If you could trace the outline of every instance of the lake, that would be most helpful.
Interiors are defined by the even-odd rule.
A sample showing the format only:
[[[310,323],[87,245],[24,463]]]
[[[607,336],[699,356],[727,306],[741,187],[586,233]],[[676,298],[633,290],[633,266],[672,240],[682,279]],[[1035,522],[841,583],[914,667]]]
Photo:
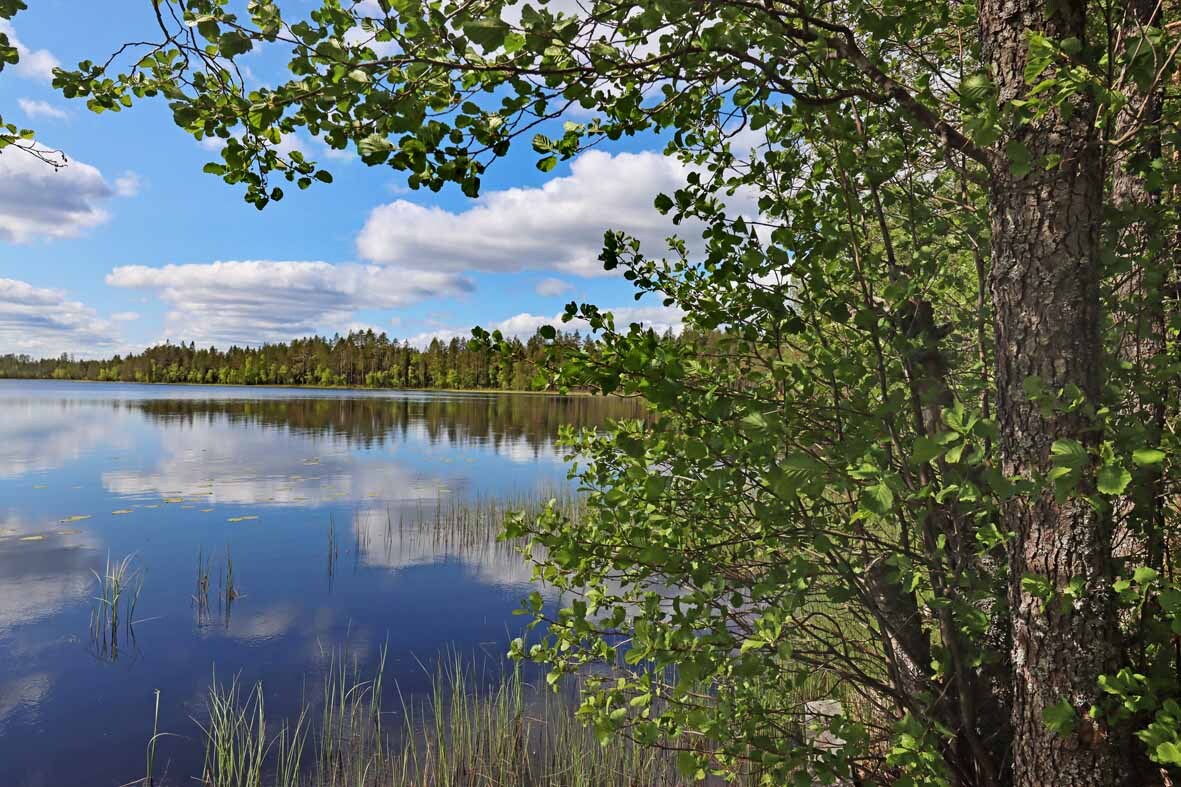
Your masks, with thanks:
[[[298,707],[309,678],[337,651],[368,665],[387,647],[386,679],[401,698],[428,691],[430,666],[451,653],[498,663],[528,618],[512,615],[531,588],[524,558],[486,533],[437,532],[448,511],[563,492],[572,488],[556,437],[562,424],[597,426],[610,418],[639,415],[634,402],[575,397],[0,381],[0,786],[123,785],[144,775],[144,748],[152,732],[155,690],[160,689],[159,730],[188,737],[162,739],[157,757],[173,783],[191,783],[201,768],[200,721],[213,672],[266,686],[268,709],[283,714]],[[106,564],[127,558],[143,579],[130,632],[122,622],[114,641],[95,638],[90,621]]]

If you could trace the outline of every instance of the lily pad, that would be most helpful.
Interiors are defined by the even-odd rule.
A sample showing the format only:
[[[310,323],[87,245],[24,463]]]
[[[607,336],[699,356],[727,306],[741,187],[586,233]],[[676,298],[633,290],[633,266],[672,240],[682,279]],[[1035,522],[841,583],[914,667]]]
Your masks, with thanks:
[[[228,518],[227,522],[234,523],[256,520],[259,518],[257,515],[247,515],[241,516]]]
[[[129,509],[121,509],[110,512],[114,515],[127,515],[133,513],[133,511]]]
[[[68,517],[59,520],[59,524],[67,524],[71,523],[85,520],[89,519],[93,515],[76,515]]]

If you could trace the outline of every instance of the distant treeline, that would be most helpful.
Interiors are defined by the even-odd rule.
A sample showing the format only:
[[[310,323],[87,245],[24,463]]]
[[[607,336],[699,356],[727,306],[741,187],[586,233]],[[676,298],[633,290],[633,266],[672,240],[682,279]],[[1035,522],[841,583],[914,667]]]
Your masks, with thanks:
[[[423,350],[369,329],[331,338],[313,337],[255,347],[197,348],[194,343],[167,343],[148,348],[141,353],[101,360],[79,360],[66,355],[53,359],[34,359],[25,355],[0,355],[0,378],[59,379],[160,383],[346,386],[350,387],[539,390],[546,384],[536,375],[549,343],[572,348],[590,343],[577,332],[559,334],[551,343],[535,334],[527,340],[511,339],[517,346],[508,356],[490,350],[470,348],[466,339],[434,340]]]

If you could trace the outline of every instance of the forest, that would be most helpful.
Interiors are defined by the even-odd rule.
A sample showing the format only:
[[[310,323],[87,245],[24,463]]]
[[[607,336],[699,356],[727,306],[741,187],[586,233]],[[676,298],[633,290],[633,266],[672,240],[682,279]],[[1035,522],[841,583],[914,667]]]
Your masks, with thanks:
[[[445,341],[435,338],[423,349],[369,330],[328,337],[313,336],[285,343],[265,344],[256,347],[198,348],[193,342],[163,343],[137,353],[96,360],[79,360],[66,355],[56,358],[34,359],[26,355],[0,355],[0,378],[84,380],[117,382],[432,389],[486,389],[524,391],[546,390],[547,379],[537,374],[548,345],[573,349],[594,344],[576,331],[556,334],[552,343],[535,334],[524,341],[512,339],[509,353],[496,352],[486,347],[473,347],[457,336]]]

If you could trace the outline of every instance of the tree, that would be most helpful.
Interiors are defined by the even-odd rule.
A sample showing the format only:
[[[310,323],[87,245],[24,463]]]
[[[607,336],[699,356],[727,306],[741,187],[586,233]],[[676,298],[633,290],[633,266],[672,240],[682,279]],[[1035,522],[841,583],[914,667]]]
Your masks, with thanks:
[[[684,231],[660,259],[617,232],[605,235],[603,263],[686,313],[692,341],[671,342],[580,303],[566,309],[601,333],[600,347],[582,355],[545,334],[566,358],[556,384],[590,381],[604,392],[643,394],[656,410],[652,422],[622,424],[614,434],[573,436],[593,514],[576,524],[549,517],[511,527],[535,533],[540,574],[582,596],[549,622],[548,639],[529,653],[558,672],[628,663],[585,695],[582,712],[602,731],[680,747],[689,772],[757,770],[772,784],[818,772],[876,783],[1078,785],[1162,783],[1181,762],[1175,631],[1181,602],[1171,571],[1177,517],[1169,508],[1175,398],[1177,154],[1175,62],[1180,21],[1172,4],[1018,0],[953,3],[841,0],[591,2],[570,11],[490,1],[328,0],[304,19],[274,0],[252,0],[243,16],[216,0],[154,2],[162,42],[137,49],[124,74],[87,62],[57,83],[98,110],[118,110],[134,98],[164,96],[182,129],[224,140],[221,161],[207,166],[260,207],[284,196],[276,178],[307,188],[332,176],[280,144],[286,134],[313,133],[335,148],[355,147],[364,162],[406,171],[411,188],[457,184],[474,196],[485,168],[528,134],[543,172],[589,145],[655,132],[686,166],[686,187],[655,201]],[[842,698],[841,751],[808,747],[804,699]],[[243,82],[235,59],[256,48],[289,50],[290,80],[254,89]],[[431,347],[418,372],[435,380],[441,348]]]
[[[60,152],[36,143],[34,130],[19,128],[15,124],[7,122],[0,115],[0,152],[7,152],[11,154],[27,154],[33,156],[46,165],[56,170],[66,165],[66,157]],[[4,29],[0,28],[0,72],[5,66],[18,64],[20,57],[19,44],[12,40]],[[6,22],[28,7],[23,0],[0,0],[0,19]]]

